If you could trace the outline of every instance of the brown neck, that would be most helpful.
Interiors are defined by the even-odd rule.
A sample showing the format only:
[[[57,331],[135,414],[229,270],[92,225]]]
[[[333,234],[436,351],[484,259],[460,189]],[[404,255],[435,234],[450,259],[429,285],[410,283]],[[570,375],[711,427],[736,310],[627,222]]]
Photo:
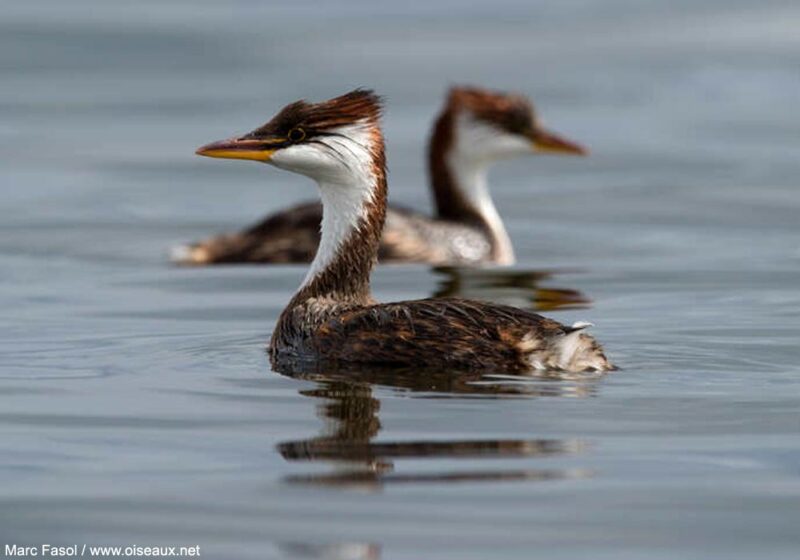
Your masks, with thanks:
[[[436,216],[442,219],[463,222],[480,222],[480,215],[477,211],[464,196],[456,181],[447,158],[448,153],[452,150],[456,141],[455,134],[455,123],[456,115],[452,109],[446,109],[439,117],[435,123],[428,150],[430,179],[436,208]]]

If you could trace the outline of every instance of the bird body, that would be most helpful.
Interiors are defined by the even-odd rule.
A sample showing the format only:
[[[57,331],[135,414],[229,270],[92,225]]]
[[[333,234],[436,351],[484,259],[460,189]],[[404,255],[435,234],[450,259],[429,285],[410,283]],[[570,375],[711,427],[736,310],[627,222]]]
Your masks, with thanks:
[[[461,370],[489,370],[517,373],[552,370],[573,371],[601,371],[609,369],[609,363],[596,340],[582,331],[586,325],[566,326],[537,314],[513,307],[455,298],[434,298],[390,303],[338,307],[312,300],[293,307],[282,316],[271,342],[273,359],[278,363],[306,359],[334,364],[353,363],[406,366],[416,364],[428,367]]]
[[[538,370],[603,371],[614,369],[595,339],[582,331],[587,324],[568,327],[534,313],[507,306],[450,298],[384,303],[375,302],[370,292],[370,275],[378,253],[386,211],[387,187],[383,138],[379,124],[380,100],[370,91],[358,90],[319,104],[300,102],[287,106],[267,124],[243,137],[212,143],[197,150],[200,155],[261,161],[311,177],[319,186],[323,210],[319,248],[303,282],[278,319],[270,344],[270,354],[275,367],[300,360],[322,363],[406,366],[437,366],[461,370],[493,370],[523,372]]]

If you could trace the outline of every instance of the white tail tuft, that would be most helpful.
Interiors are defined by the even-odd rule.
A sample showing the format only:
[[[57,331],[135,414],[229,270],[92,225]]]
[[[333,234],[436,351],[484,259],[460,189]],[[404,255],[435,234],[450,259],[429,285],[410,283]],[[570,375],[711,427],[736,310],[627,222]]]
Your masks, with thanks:
[[[562,370],[575,372],[592,371],[603,372],[615,369],[605,356],[601,347],[593,337],[582,331],[592,323],[581,322],[573,324],[573,330],[559,337],[557,346],[559,366]]]
[[[181,245],[170,248],[170,261],[176,264],[203,264],[209,262],[210,259],[207,250],[203,248],[190,245]]]
[[[578,329],[562,336],[559,346],[560,353],[559,360],[559,364],[562,369],[570,369],[569,365],[579,353],[582,348],[584,342]]]

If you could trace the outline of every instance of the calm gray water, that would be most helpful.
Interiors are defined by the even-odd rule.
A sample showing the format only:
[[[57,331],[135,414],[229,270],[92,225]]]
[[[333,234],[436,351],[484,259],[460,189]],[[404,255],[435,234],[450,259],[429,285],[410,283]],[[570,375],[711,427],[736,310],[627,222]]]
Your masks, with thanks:
[[[0,19],[0,306],[0,544],[200,545],[202,558],[529,559],[538,551],[551,559],[797,558],[800,550],[800,191],[798,187],[800,136],[800,4],[787,1],[537,1],[376,6],[372,2],[267,4],[256,1],[3,1]],[[560,380],[373,372],[288,378],[271,371],[263,349],[277,315],[304,274],[303,267],[180,269],[168,265],[168,248],[178,243],[246,225],[266,212],[315,195],[307,180],[258,165],[198,159],[192,152],[200,144],[255,127],[294,98],[324,99],[363,84],[386,95],[391,198],[427,210],[422,158],[427,127],[450,83],[472,83],[532,94],[547,124],[593,148],[592,158],[535,158],[501,164],[491,176],[498,204],[507,221],[521,262],[498,295],[525,304],[535,301],[559,321],[589,320],[622,371],[598,379]],[[417,265],[380,268],[373,277],[377,297],[386,300],[426,296],[453,285],[455,278]],[[468,293],[484,291],[477,279]]]

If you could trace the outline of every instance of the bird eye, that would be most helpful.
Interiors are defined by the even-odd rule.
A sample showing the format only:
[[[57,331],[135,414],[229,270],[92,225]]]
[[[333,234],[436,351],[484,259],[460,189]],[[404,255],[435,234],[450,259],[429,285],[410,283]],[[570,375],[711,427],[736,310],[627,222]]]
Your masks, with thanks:
[[[289,131],[288,135],[288,139],[293,142],[299,142],[305,139],[306,135],[305,131],[301,128],[294,128]]]

